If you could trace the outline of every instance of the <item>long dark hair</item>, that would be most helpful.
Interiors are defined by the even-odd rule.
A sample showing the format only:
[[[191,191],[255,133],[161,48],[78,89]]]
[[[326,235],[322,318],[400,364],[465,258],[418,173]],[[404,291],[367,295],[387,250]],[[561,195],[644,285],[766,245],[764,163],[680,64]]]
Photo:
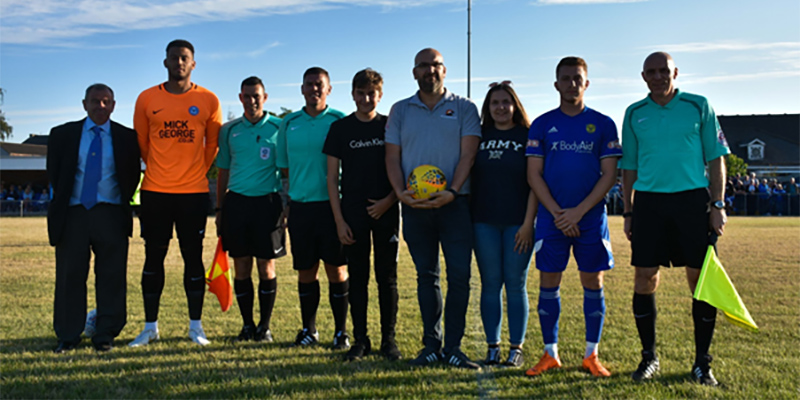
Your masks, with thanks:
[[[481,128],[482,132],[486,132],[488,130],[494,128],[495,122],[490,112],[491,95],[495,92],[501,90],[503,90],[509,94],[514,104],[514,111],[512,116],[512,120],[516,125],[520,125],[526,128],[530,128],[530,122],[526,112],[514,89],[508,84],[503,83],[492,86],[488,91],[484,100],[481,112]]]

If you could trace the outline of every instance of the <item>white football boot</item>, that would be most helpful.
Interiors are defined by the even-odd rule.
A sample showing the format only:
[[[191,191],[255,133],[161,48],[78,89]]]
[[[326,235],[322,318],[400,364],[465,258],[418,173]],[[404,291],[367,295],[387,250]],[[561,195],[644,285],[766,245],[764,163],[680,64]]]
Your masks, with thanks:
[[[131,347],[137,347],[147,345],[152,342],[160,339],[159,332],[153,329],[144,329],[135,339],[128,344]]]
[[[191,328],[189,330],[189,338],[195,343],[199,345],[205,346],[211,343],[207,338],[202,326],[199,327]]]

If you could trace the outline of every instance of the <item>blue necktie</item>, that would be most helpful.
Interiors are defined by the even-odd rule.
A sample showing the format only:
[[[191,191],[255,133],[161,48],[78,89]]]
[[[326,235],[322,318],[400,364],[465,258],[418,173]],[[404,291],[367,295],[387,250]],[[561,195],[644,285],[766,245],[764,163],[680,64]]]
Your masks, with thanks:
[[[101,179],[102,169],[102,143],[101,134],[102,130],[99,126],[95,126],[90,129],[94,132],[94,137],[90,145],[86,160],[81,198],[81,202],[87,210],[91,209],[97,203],[98,185]]]

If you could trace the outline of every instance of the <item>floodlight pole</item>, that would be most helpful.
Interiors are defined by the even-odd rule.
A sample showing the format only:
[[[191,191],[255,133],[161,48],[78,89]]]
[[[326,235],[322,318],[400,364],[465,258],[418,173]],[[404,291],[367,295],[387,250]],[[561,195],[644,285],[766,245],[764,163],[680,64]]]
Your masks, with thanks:
[[[468,15],[467,44],[468,45],[467,52],[467,97],[471,99],[471,5],[472,1],[468,0],[468,10],[467,17]]]

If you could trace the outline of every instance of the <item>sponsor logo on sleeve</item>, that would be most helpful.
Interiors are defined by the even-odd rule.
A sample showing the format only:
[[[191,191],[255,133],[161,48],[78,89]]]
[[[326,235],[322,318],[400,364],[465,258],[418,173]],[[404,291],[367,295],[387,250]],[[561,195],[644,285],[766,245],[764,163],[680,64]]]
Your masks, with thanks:
[[[724,134],[724,133],[721,128],[719,128],[717,134],[717,141],[722,145],[728,147],[728,143]]]
[[[527,141],[527,147],[538,148],[540,145],[539,141],[535,139],[531,139]]]

